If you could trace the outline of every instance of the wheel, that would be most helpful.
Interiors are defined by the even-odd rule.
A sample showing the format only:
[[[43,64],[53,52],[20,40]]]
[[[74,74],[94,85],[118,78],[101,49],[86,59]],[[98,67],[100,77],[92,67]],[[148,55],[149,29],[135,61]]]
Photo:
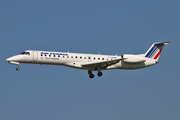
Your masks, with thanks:
[[[102,72],[98,72],[98,74],[97,74],[99,77],[103,75],[103,73]]]
[[[21,69],[18,67],[15,69],[18,71]]]
[[[94,74],[90,74],[89,76],[90,78],[94,78]]]

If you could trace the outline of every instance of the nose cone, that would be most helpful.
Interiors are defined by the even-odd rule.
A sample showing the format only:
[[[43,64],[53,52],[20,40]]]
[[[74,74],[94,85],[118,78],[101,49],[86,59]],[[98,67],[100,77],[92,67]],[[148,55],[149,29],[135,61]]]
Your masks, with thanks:
[[[12,60],[11,56],[10,58],[7,58],[6,61],[8,61],[8,62]]]
[[[11,61],[18,61],[19,59],[19,57],[17,56],[12,56],[14,57],[7,58],[6,61],[10,62]]]

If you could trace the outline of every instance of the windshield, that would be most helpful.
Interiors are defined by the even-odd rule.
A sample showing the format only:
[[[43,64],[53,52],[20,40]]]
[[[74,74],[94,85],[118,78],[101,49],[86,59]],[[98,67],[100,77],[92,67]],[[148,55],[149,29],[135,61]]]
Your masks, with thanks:
[[[30,53],[28,52],[23,52],[19,54],[27,55],[30,55]]]
[[[26,52],[21,52],[23,53],[19,53],[22,54],[26,54]]]

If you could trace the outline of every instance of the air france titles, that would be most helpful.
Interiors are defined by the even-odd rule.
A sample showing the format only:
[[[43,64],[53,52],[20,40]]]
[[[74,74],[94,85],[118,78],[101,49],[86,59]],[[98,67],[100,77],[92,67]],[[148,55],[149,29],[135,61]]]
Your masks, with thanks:
[[[41,56],[46,55],[44,56],[48,55],[51,56],[52,55],[56,55],[61,56],[59,55],[68,56],[68,54],[60,53],[50,53],[46,52],[48,53],[44,52],[41,52]],[[59,58],[57,58],[45,57],[45,60],[46,59],[48,59],[59,60]],[[42,58],[40,59],[44,59],[44,58],[44,57],[40,57]]]
[[[68,56],[68,54],[58,53],[49,53],[41,52],[42,56],[43,54],[50,55],[63,55]]]

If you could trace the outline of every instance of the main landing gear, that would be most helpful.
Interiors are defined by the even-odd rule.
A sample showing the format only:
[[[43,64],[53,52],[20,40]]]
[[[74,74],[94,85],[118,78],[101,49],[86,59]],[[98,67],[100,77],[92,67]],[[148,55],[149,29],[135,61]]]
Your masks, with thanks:
[[[100,78],[103,74],[101,71],[101,67],[96,67],[95,70],[97,70],[98,73],[97,74]]]
[[[102,72],[98,72],[97,74],[100,78],[103,74]]]
[[[94,74],[92,74],[92,71],[88,70],[89,77],[92,79],[93,77],[94,79]],[[97,74],[100,78],[103,74],[100,70]]]
[[[88,70],[88,73],[90,78],[94,78],[94,74],[92,74],[92,71]]]

